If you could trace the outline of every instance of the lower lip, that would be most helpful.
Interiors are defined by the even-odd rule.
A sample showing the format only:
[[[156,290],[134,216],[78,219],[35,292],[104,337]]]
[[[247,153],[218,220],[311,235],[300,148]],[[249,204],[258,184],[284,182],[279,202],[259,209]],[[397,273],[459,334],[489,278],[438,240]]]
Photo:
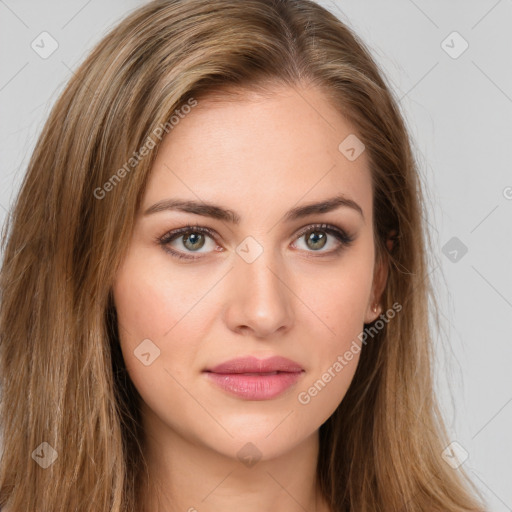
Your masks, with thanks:
[[[208,378],[220,387],[229,393],[237,396],[246,400],[268,400],[277,397],[297,382],[301,376],[303,372],[284,372],[271,375],[217,374],[219,373],[206,372]]]

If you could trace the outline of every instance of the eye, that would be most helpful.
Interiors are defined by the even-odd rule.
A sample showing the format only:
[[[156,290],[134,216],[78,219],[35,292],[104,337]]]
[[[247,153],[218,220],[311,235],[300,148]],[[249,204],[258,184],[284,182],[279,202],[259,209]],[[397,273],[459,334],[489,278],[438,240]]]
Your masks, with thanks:
[[[318,252],[322,255],[326,255],[337,254],[344,248],[349,246],[353,242],[354,237],[350,236],[343,230],[335,226],[324,224],[317,224],[308,226],[299,232],[297,240],[304,240],[304,244],[306,252]],[[334,247],[329,250],[322,251],[329,243],[329,237],[331,235],[335,238]]]
[[[166,252],[179,259],[197,260],[202,256],[192,256],[191,253],[195,253],[202,254],[217,250],[219,246],[215,241],[215,234],[213,230],[199,225],[186,225],[184,227],[171,231],[156,239],[156,242],[162,246]],[[344,248],[348,246],[353,242],[354,238],[341,229],[331,225],[325,224],[308,225],[297,234],[295,240],[300,240],[305,238],[305,251],[319,253],[319,255],[326,255],[337,254]],[[335,237],[334,247],[329,250],[323,251],[324,247],[328,246],[330,236]],[[208,250],[208,238],[210,241],[210,250]],[[205,251],[200,250],[206,247]]]
[[[183,248],[188,251],[195,252],[206,253],[210,251],[200,251],[206,244],[207,250],[208,246],[205,239],[209,238],[212,243],[210,243],[210,249],[216,250],[217,245],[214,241],[214,232],[208,228],[197,225],[187,225],[182,228],[172,231],[157,239],[157,242],[171,255],[180,259],[187,259],[191,260],[198,259],[199,257],[187,255],[183,253]],[[171,246],[172,242],[177,242],[177,250]]]

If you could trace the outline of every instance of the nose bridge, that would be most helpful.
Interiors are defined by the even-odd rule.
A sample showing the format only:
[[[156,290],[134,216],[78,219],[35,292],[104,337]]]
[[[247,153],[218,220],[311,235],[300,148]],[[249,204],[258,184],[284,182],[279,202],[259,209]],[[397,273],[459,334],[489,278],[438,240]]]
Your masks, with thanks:
[[[286,278],[279,251],[264,248],[263,244],[248,236],[237,248],[237,256],[232,274],[234,293],[230,307],[232,311],[231,320],[240,326],[244,325],[262,334],[264,330],[267,334],[284,326],[288,326],[292,316],[290,291],[286,284]]]

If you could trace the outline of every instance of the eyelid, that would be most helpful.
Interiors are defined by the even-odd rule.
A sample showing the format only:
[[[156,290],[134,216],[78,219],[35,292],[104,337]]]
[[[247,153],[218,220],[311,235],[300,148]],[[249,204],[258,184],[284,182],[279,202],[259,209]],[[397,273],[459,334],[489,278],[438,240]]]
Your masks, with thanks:
[[[312,223],[314,224],[309,224],[300,229],[295,233],[294,238],[296,240],[309,232],[316,230],[323,230],[327,232],[331,232],[333,231],[348,238],[350,238],[344,229],[327,223]]]

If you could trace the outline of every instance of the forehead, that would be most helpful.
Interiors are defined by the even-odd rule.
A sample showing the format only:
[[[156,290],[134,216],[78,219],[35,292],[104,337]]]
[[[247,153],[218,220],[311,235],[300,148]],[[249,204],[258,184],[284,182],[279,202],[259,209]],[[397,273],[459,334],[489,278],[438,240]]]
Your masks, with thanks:
[[[220,95],[199,99],[197,105],[176,124],[162,142],[149,179],[144,205],[171,196],[222,203],[239,211],[252,213],[271,204],[283,206],[323,199],[341,193],[351,197],[370,215],[372,188],[367,156],[364,150],[356,159],[349,160],[340,149],[340,143],[357,135],[355,127],[335,109],[324,94],[317,89],[294,88],[282,86],[265,95],[249,91],[234,97],[224,98]]]

